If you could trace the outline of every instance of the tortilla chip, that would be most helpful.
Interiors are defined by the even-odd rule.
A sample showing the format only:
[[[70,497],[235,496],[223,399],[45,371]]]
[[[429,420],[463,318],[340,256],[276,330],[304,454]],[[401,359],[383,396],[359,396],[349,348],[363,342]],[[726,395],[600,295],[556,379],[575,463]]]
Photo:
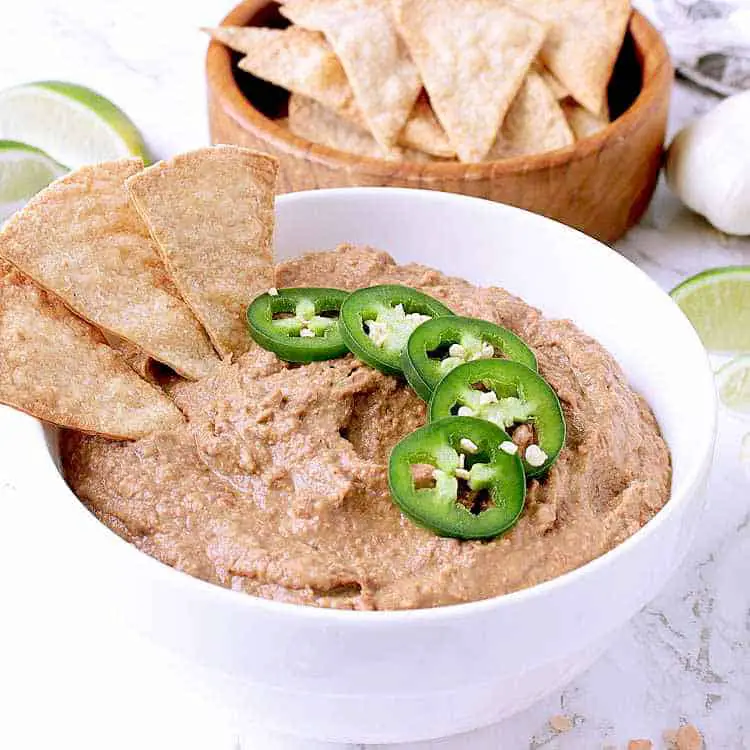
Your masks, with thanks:
[[[215,39],[238,51],[249,55],[238,62],[241,69],[293,92],[313,99],[363,129],[367,128],[364,117],[356,104],[353,92],[339,61],[322,34],[293,26],[283,31],[254,27],[222,27],[205,30]],[[436,118],[424,94],[417,101],[399,138],[400,145],[443,157],[456,156],[442,127]],[[288,127],[287,121],[277,120],[277,124]],[[376,158],[383,158],[387,151],[381,151]]]
[[[609,123],[609,118],[605,116],[601,116],[594,115],[580,105],[571,98],[569,98],[561,102],[561,106],[568,122],[577,140],[583,139],[605,128]]]
[[[565,147],[573,143],[575,139],[561,107],[539,73],[530,71],[508,112],[497,139],[487,159],[492,160],[518,155],[540,153]]]
[[[116,439],[136,439],[154,431],[171,429],[184,421],[181,413],[163,393],[137,376],[117,353],[107,346],[98,330],[73,314],[57,299],[37,287],[15,270],[0,280],[0,402],[54,424],[90,433],[101,434]]]
[[[593,114],[600,114],[606,102],[608,84],[625,35],[631,12],[631,0],[569,0],[554,2],[547,0],[516,0],[519,8],[549,25],[549,32],[541,51],[541,59],[546,66],[576,100]]]
[[[432,155],[449,159],[455,157],[455,152],[443,128],[436,118],[426,94],[422,92],[415,105],[406,124],[399,137],[399,143],[406,147]]]
[[[99,328],[131,342],[155,359],[166,364],[183,376],[195,379],[208,375],[219,361],[204,331],[185,303],[176,293],[152,239],[129,202],[124,184],[125,179],[143,168],[141,159],[127,159],[82,168],[52,183],[9,220],[0,234],[0,254],[45,289],[55,294],[74,312]]]
[[[418,67],[434,110],[461,161],[476,162],[483,160],[491,149],[506,113],[544,40],[545,28],[541,23],[499,0],[393,0],[396,22]]]
[[[156,164],[128,179],[126,185],[130,198],[158,245],[164,262],[184,300],[207,331],[213,345],[223,358],[244,353],[251,343],[245,319],[246,306],[257,296],[273,285],[273,264],[274,192],[279,163],[271,156],[234,146],[218,146],[193,151]]]
[[[298,94],[292,94],[289,101],[289,130],[296,135],[323,146],[367,157],[401,162],[404,156],[400,148],[391,148],[386,154],[370,133],[348,120],[341,118],[334,112],[312,99]]]
[[[570,95],[568,90],[563,85],[543,64],[534,65],[536,72],[540,74],[548,87],[556,99],[560,101],[564,99]]]
[[[406,123],[422,88],[420,76],[392,21],[388,0],[288,0],[281,8],[281,13],[300,26],[324,33],[346,72],[360,110],[372,135],[386,149],[396,144],[399,134]]]
[[[458,160],[454,157],[440,157],[415,149],[404,148],[403,151],[403,161],[407,162],[422,163],[440,163],[455,162]]]
[[[117,352],[118,352],[132,370],[142,378],[151,383],[158,385],[158,381],[156,370],[158,363],[135,345],[121,338],[100,330],[100,332],[108,345]]]
[[[255,27],[222,27],[204,30],[213,38],[246,55],[238,64],[241,69],[285,89],[311,97],[337,112],[344,114],[351,110],[349,117],[359,116],[351,87],[339,60],[333,52],[322,34],[293,26],[283,30]]]
[[[289,128],[295,135],[327,147],[372,158],[378,158],[396,162],[403,161],[421,163],[447,161],[438,157],[416,149],[394,147],[386,154],[368,131],[337,115],[313,100],[294,94],[290,97],[289,108]]]

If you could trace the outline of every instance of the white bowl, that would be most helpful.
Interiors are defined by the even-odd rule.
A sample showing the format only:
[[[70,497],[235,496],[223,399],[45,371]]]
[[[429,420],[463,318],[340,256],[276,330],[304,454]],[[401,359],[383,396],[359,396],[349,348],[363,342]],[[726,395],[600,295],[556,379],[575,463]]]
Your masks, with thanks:
[[[578,570],[528,590],[485,601],[428,610],[372,613],[324,610],[267,601],[216,587],[178,572],[142,554],[97,521],[76,499],[57,472],[56,431],[9,410],[0,410],[0,474],[24,466],[20,490],[34,498],[35,521],[55,530],[54,542],[42,551],[56,568],[56,577],[92,603],[88,618],[110,609],[118,620],[172,651],[217,699],[250,721],[301,736],[345,742],[399,742],[443,736],[487,725],[520,710],[575,677],[601,653],[614,633],[660,590],[684,556],[704,511],[703,488],[714,450],[716,406],[712,372],[694,330],[669,298],[643,273],[612,250],[567,227],[524,211],[477,199],[434,192],[385,188],[356,188],[290,194],[278,198],[276,245],[280,259],[345,242],[366,243],[387,250],[400,262],[417,261],[483,285],[501,285],[555,317],[569,317],[604,344],[622,364],[633,386],[645,395],[654,410],[673,455],[672,499],[648,525],[613,551]]]

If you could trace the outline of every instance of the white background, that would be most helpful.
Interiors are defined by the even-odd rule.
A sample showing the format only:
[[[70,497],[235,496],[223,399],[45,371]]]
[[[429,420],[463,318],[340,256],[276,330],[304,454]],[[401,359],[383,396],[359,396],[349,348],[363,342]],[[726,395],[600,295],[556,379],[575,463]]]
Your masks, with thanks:
[[[706,525],[688,562],[660,598],[642,612],[620,636],[611,650],[587,673],[568,688],[499,727],[448,740],[409,746],[409,750],[567,749],[625,745],[629,738],[648,737],[660,748],[661,731],[689,720],[701,728],[711,749],[750,748],[750,486],[739,463],[739,439],[750,427],[723,413],[717,461],[710,485],[711,505]],[[14,478],[0,476],[0,749],[118,748],[202,750],[333,750],[333,746],[258,734],[251,738],[237,738],[233,718],[145,644],[86,627],[53,567],[42,563],[45,538],[23,524],[30,498],[21,496]],[[31,80],[55,78],[87,84],[111,98],[134,118],[156,156],[165,156],[207,143],[203,60],[206,42],[198,27],[217,23],[230,6],[222,0],[197,2],[74,0],[2,0],[0,20],[0,87]],[[618,247],[668,289],[685,276],[709,266],[750,262],[750,242],[727,238],[686,212],[662,188],[647,218]],[[681,84],[673,98],[672,129],[713,104],[713,98]],[[560,736],[551,731],[547,719],[559,712],[571,717],[576,728]],[[685,404],[687,430],[691,405]]]

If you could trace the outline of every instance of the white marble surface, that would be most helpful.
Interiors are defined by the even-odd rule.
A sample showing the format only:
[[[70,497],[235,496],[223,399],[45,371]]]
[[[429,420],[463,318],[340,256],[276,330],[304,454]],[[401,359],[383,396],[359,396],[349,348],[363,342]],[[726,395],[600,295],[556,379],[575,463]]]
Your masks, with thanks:
[[[628,738],[648,737],[659,747],[662,730],[690,721],[700,727],[711,750],[750,748],[750,588],[746,582],[750,565],[750,484],[739,462],[740,439],[750,425],[722,413],[718,453],[709,488],[711,503],[705,526],[688,561],[660,597],[635,618],[604,657],[571,686],[501,725],[460,737],[408,746],[408,750],[572,749],[626,746]],[[0,478],[5,521],[0,529],[0,570],[4,570],[0,625],[0,747],[35,750],[47,747],[244,750],[335,750],[335,746],[264,735],[237,738],[233,721],[200,688],[179,679],[166,663],[149,668],[135,657],[139,643],[111,642],[107,633],[87,631],[50,571],[25,561],[22,570],[11,553],[23,529],[13,478]],[[125,109],[143,131],[155,155],[164,156],[207,143],[203,71],[204,40],[197,27],[217,23],[230,4],[226,1],[114,0],[4,0],[0,32],[0,87],[34,79],[64,78],[97,88]],[[667,289],[689,274],[711,266],[750,262],[750,241],[726,237],[683,210],[662,186],[646,219],[619,244],[619,249]],[[677,85],[673,99],[671,130],[711,104],[713,99],[688,86]],[[547,719],[562,712],[573,720],[574,729],[561,735],[551,731]],[[690,429],[690,404],[685,404],[685,429]]]

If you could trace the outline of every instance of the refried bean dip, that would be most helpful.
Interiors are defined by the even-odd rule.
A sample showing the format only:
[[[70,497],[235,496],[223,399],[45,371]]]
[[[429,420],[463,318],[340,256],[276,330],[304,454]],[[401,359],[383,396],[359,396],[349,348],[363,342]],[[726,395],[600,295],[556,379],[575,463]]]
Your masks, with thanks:
[[[573,570],[613,548],[646,524],[668,500],[671,475],[670,456],[650,408],[629,386],[613,356],[570,322],[544,319],[538,311],[500,288],[479,288],[420,265],[397,266],[386,253],[345,245],[331,252],[309,254],[276,266],[275,283],[277,287],[324,286],[349,290],[384,283],[402,284],[427,292],[457,313],[502,324],[524,339],[537,356],[540,374],[552,385],[562,404],[568,428],[567,443],[547,475],[529,483],[525,509],[515,528],[489,543],[441,538],[403,517],[389,495],[386,460],[393,445],[425,422],[425,405],[404,381],[373,370],[352,357],[293,366],[254,345],[234,363],[223,362],[214,374],[195,382],[174,379],[167,389],[189,422],[127,443],[66,431],[61,439],[64,474],[72,489],[94,514],[124,539],[170,566],[218,585],[270,599],[324,607],[370,610],[421,608],[478,600],[526,588]]]

